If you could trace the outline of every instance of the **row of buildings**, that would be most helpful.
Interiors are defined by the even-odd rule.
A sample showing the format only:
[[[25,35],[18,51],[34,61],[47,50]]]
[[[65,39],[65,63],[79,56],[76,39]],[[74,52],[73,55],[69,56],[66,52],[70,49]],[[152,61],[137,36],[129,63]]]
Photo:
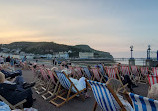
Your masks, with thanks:
[[[61,58],[68,59],[70,58],[69,54],[73,52],[70,51],[66,52],[67,51],[63,52],[56,52],[52,54],[43,54],[45,55],[35,54],[37,55],[30,53],[29,54],[27,53],[23,52],[19,49],[15,49],[11,50],[6,48],[0,48],[2,49],[1,51],[1,55],[5,56],[9,56],[9,55],[14,57],[17,58],[21,58],[25,56],[28,56],[26,57],[30,59],[37,58],[44,58],[51,59],[56,57],[57,58]],[[94,53],[92,52],[79,52],[79,58],[84,59],[90,58],[94,58]],[[6,53],[9,51],[11,53]]]

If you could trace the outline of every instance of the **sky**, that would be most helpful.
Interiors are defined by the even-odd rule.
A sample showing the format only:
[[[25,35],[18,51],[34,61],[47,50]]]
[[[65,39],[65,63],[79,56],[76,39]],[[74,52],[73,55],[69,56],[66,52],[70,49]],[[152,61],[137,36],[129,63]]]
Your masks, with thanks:
[[[138,58],[146,57],[146,52],[149,44],[151,45],[152,55],[157,54],[153,53],[158,50],[158,36],[158,0],[94,0],[0,0],[0,44],[9,43],[17,41],[36,41],[34,42],[45,41],[54,42],[62,44],[71,45],[86,44],[95,49],[111,53],[115,58],[130,57],[130,46],[133,45],[133,57]]]

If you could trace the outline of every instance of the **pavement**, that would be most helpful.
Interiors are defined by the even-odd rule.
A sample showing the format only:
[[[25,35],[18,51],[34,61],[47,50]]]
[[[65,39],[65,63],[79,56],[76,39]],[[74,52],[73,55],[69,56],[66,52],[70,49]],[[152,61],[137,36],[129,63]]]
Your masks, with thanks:
[[[72,99],[68,102],[66,103],[62,106],[58,108],[56,107],[48,101],[46,101],[40,96],[42,95],[37,94],[34,89],[32,89],[33,91],[33,97],[37,99],[36,100],[33,105],[33,109],[34,108],[38,109],[38,111],[92,111],[94,103],[95,103],[95,101],[92,91],[89,90],[88,93],[91,97],[86,99],[87,100],[83,101],[78,97],[76,97]],[[147,96],[148,91],[148,87],[150,87],[146,84],[138,84],[138,87],[134,88],[134,93],[137,94],[144,96]],[[31,70],[23,70],[23,76],[27,83],[28,82],[32,82],[33,80],[33,74]],[[99,106],[98,106],[96,111],[100,111],[101,110]]]

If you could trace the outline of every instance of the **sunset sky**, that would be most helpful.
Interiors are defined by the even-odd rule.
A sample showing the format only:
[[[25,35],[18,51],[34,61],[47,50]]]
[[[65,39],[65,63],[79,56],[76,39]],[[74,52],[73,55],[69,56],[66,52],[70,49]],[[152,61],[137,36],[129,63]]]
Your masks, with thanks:
[[[134,57],[146,57],[146,53],[147,47],[150,43],[152,51],[158,51],[158,0],[96,0],[0,0],[0,43],[8,43],[16,41],[52,41],[58,43],[70,45],[86,44],[95,49],[109,52],[115,57],[130,57],[130,45],[134,45]]]

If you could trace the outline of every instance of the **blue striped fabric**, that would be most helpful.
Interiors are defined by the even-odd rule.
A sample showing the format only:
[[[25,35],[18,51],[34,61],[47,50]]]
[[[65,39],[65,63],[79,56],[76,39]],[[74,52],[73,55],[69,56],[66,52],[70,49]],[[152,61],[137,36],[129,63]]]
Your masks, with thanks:
[[[107,88],[105,83],[96,82],[96,81],[87,80],[90,84],[92,88],[94,96],[98,104],[101,108],[103,111],[117,111],[117,109],[115,105],[114,98],[113,96]]]
[[[102,64],[98,64],[98,65],[100,68],[101,74],[104,75],[105,75],[104,69]]]
[[[129,93],[129,95],[132,101],[134,108],[135,111],[158,111],[158,101],[157,100],[149,99],[149,98],[137,95],[138,94]]]
[[[66,89],[69,90],[71,85],[70,81],[69,81],[63,73],[58,71],[55,71],[57,75],[61,85]],[[71,90],[71,91],[75,93],[77,92],[75,88],[73,86]]]
[[[87,67],[83,67],[84,70],[89,80],[90,78],[91,80],[91,75],[89,69]]]

